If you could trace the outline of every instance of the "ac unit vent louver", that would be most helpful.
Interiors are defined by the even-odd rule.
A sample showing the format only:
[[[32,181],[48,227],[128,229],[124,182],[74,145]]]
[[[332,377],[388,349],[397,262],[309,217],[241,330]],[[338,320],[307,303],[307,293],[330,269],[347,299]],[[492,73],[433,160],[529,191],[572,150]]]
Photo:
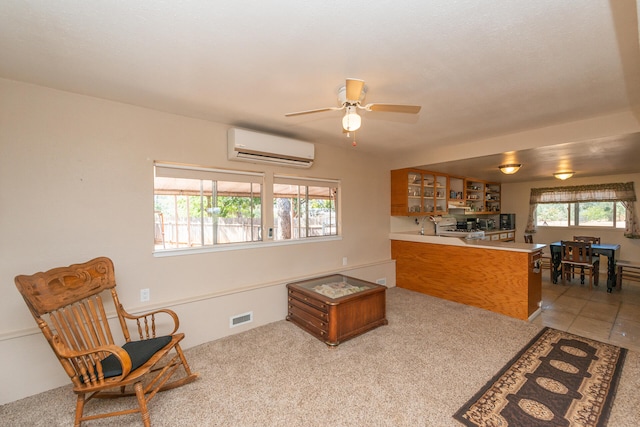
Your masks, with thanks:
[[[304,168],[308,168],[312,166],[315,153],[314,144],[293,139],[235,128],[228,129],[228,159],[235,161],[243,161],[257,163],[266,163],[275,165]]]

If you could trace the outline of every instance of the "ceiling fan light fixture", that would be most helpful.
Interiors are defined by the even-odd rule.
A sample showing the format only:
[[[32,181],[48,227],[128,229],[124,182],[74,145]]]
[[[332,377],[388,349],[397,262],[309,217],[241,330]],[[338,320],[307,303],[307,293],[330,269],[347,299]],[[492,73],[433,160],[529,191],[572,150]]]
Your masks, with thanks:
[[[327,107],[289,113],[285,113],[285,117],[290,117],[321,112],[346,110],[342,120],[342,125],[345,132],[354,132],[360,128],[361,124],[361,118],[357,113],[357,109],[363,109],[366,111],[416,114],[420,112],[421,107],[414,105],[369,103],[363,107],[361,103],[364,99],[367,89],[363,80],[358,79],[348,78],[345,85],[338,89],[338,97],[339,107]]]
[[[361,117],[357,114],[355,106],[346,106],[346,113],[342,120],[343,127],[345,131],[352,132],[358,130],[361,126]]]
[[[498,167],[502,173],[510,175],[511,174],[515,174],[522,166],[522,164],[503,164],[505,165],[501,165]]]
[[[560,180],[565,180],[571,178],[574,174],[574,172],[572,171],[566,171],[562,172],[557,172],[553,174],[554,177]]]

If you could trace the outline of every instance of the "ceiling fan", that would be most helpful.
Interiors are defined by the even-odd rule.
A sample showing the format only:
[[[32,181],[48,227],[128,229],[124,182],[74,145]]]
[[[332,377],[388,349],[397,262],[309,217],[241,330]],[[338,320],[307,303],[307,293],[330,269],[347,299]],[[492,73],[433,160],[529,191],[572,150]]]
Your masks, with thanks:
[[[350,79],[348,78],[345,85],[338,90],[338,100],[341,106],[335,107],[328,107],[310,110],[288,113],[284,116],[289,117],[319,112],[345,110],[345,115],[342,120],[343,128],[345,132],[354,132],[360,128],[361,124],[361,118],[357,113],[358,109],[369,111],[406,113],[417,114],[420,110],[422,106],[391,104],[371,103],[363,106],[361,103],[364,99],[366,92],[365,81],[358,79]]]

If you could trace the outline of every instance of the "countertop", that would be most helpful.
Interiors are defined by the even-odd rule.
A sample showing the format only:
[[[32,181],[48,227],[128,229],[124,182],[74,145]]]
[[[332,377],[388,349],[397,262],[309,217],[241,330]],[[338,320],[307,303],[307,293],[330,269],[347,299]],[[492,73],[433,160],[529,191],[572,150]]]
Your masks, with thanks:
[[[498,250],[533,253],[540,250],[548,246],[544,244],[534,244],[496,241],[482,240],[467,240],[463,238],[455,237],[450,237],[430,235],[420,235],[418,231],[411,231],[409,232],[398,232],[389,234],[390,240],[399,240],[423,243],[438,244],[454,246],[461,246],[474,247]]]
[[[503,233],[515,232],[515,229],[504,230],[498,229],[492,229],[490,230],[482,230],[480,231],[484,231],[485,235],[487,235]]]

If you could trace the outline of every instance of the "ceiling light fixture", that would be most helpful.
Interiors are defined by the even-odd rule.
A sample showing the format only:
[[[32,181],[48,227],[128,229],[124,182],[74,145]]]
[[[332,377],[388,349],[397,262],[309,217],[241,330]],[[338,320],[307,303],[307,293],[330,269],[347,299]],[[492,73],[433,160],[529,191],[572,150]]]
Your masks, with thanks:
[[[359,129],[361,125],[361,117],[357,114],[355,106],[346,106],[346,113],[342,121],[343,127],[345,131],[351,132],[355,131]]]
[[[500,171],[505,174],[515,174],[522,166],[522,164],[505,164],[499,166]]]
[[[563,172],[557,172],[553,174],[554,177],[561,180],[565,180],[572,177],[574,174],[574,172],[572,171],[567,171]]]

